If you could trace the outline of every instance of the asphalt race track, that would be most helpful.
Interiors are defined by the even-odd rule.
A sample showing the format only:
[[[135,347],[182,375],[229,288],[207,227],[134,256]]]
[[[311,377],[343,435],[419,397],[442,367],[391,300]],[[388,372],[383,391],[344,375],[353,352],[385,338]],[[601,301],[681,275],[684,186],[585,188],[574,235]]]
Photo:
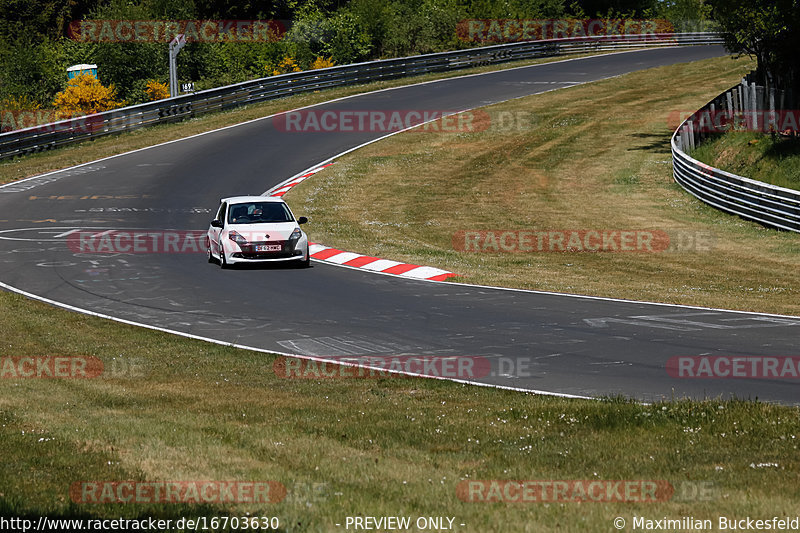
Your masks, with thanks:
[[[800,319],[417,281],[318,263],[305,270],[272,267],[225,270],[206,262],[204,253],[116,254],[76,254],[67,246],[68,237],[77,230],[149,229],[205,230],[221,197],[242,194],[259,194],[309,167],[384,134],[378,133],[288,133],[276,130],[271,117],[19,182],[0,189],[0,279],[6,286],[63,305],[186,334],[278,352],[320,356],[413,354],[452,357],[467,355],[491,358],[493,371],[479,382],[540,391],[587,396],[622,394],[645,400],[676,397],[734,396],[798,404],[797,381],[759,379],[675,379],[665,370],[668,359],[681,356],[798,356]],[[465,109],[647,68],[723,55],[722,47],[700,46],[643,50],[547,64],[382,91],[326,104],[316,109],[359,110],[456,110]],[[313,221],[306,228],[313,240]]]

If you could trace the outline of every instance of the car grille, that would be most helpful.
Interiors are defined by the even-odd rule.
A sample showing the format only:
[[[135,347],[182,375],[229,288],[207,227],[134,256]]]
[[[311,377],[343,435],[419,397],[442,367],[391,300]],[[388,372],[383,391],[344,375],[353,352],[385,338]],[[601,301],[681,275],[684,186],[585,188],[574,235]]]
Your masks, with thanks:
[[[255,242],[249,243],[242,247],[242,253],[234,253],[234,257],[240,257],[246,259],[272,259],[294,257],[296,253],[289,244],[289,242],[284,240],[285,241],[275,241]],[[255,245],[274,245],[279,243],[281,246],[281,251],[261,252],[255,252]]]

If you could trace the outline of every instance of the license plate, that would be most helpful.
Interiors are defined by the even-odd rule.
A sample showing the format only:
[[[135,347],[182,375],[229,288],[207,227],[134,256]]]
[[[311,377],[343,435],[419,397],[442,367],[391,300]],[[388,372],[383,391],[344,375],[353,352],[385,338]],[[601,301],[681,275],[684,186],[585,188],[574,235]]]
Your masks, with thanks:
[[[256,245],[255,247],[255,251],[258,252],[266,252],[281,251],[282,248],[280,244],[276,244],[274,245]]]

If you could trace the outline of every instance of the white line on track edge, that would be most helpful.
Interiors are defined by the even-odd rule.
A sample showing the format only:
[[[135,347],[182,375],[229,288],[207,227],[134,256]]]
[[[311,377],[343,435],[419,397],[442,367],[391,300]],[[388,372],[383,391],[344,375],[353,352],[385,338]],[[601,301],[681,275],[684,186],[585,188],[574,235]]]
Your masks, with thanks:
[[[46,298],[17,288],[0,281],[0,287],[34,300],[38,301],[71,311],[126,324],[197,340],[205,341],[215,344],[262,353],[320,362],[327,362],[343,366],[357,367],[416,377],[434,379],[467,385],[471,385],[548,396],[576,399],[598,400],[594,397],[554,392],[492,384],[422,374],[391,369],[386,369],[320,357],[294,354],[245,345],[202,336],[129,320],[81,308]]]

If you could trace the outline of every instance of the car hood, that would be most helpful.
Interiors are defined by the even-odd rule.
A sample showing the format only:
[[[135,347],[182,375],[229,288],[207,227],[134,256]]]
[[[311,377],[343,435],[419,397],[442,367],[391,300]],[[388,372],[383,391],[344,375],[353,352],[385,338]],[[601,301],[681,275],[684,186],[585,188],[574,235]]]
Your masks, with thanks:
[[[258,242],[269,241],[288,240],[294,229],[298,227],[298,223],[294,222],[272,223],[242,224],[234,224],[226,226],[226,232],[235,231],[241,235],[249,242]]]

